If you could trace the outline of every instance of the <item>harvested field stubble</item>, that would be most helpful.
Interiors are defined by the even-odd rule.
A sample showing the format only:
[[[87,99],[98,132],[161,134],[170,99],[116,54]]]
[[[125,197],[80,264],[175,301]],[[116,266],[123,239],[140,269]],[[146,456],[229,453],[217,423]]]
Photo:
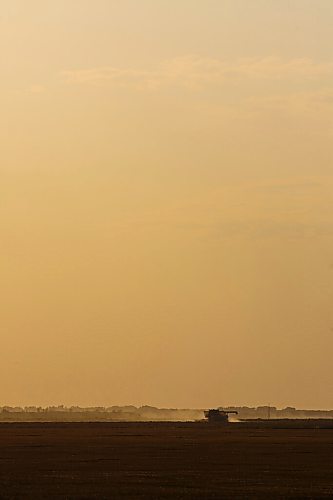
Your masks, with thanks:
[[[19,424],[0,424],[0,498],[99,498],[168,499],[275,498],[331,498],[333,494],[333,429],[287,429],[249,428],[244,424],[234,424],[224,427],[197,423],[21,423]]]

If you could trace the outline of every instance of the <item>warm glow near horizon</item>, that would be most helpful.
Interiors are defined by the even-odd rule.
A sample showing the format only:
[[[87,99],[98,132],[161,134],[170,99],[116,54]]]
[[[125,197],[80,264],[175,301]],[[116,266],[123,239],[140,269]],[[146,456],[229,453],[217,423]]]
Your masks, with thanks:
[[[83,405],[146,404],[167,407],[204,407],[233,404],[333,408],[332,356],[333,344],[333,1],[327,0],[2,0],[0,16],[0,125],[1,325],[0,404],[79,404]]]

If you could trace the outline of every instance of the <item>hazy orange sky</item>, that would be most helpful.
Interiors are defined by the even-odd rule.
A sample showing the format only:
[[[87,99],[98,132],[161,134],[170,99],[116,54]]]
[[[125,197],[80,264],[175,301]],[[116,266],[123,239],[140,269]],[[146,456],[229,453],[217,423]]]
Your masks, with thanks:
[[[333,346],[333,1],[327,0],[2,0],[0,16],[0,130],[1,324],[0,404],[62,404],[101,405],[124,404],[193,407],[239,404],[333,408],[332,350]]]

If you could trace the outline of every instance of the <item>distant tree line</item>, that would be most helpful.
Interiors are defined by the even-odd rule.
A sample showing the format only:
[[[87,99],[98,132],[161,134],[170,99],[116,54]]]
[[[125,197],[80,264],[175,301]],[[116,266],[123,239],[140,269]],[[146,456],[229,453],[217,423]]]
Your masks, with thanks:
[[[109,421],[187,421],[202,420],[204,417],[204,409],[166,409],[149,406],[136,407],[131,405],[127,406],[108,406],[110,407],[97,406],[87,407],[58,405],[45,407],[35,406],[18,407],[4,406],[0,407],[0,421],[43,421],[64,420],[91,421],[96,420]],[[309,419],[313,418],[322,419],[333,419],[333,410],[305,410],[288,407],[281,409],[270,406],[246,407],[230,406],[223,409],[238,412],[236,418],[241,420],[256,419]]]

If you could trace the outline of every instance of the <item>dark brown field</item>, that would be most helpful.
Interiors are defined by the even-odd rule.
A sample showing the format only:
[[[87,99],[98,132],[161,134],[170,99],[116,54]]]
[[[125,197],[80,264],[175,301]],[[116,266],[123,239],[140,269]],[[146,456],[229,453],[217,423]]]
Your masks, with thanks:
[[[279,498],[333,498],[333,429],[287,429],[249,428],[244,424],[232,424],[226,427],[213,426],[203,423],[26,423],[0,425],[0,498],[48,498],[167,499]]]

